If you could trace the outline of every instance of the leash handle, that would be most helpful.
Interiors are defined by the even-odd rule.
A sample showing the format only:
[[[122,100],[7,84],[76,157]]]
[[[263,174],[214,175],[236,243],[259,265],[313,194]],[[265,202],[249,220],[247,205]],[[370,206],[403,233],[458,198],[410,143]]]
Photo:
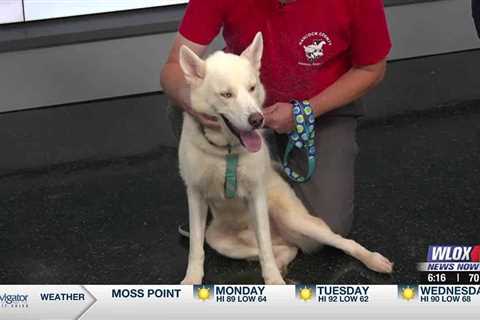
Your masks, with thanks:
[[[315,117],[310,103],[306,100],[302,101],[296,100],[292,100],[291,103],[293,107],[292,111],[295,124],[295,129],[287,135],[289,140],[285,151],[282,164],[284,172],[288,177],[291,180],[298,183],[303,183],[309,181],[313,175],[316,167],[315,129]],[[308,164],[308,170],[306,176],[301,175],[289,167],[288,162],[289,156],[294,148],[304,149],[307,154]]]

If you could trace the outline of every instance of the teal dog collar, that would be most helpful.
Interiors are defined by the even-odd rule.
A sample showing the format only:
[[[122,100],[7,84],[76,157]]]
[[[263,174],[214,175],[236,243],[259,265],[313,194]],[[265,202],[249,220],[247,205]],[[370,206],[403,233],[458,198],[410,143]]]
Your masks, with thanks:
[[[284,172],[289,178],[291,180],[298,183],[303,183],[309,181],[315,171],[316,163],[315,132],[315,118],[312,107],[308,101],[304,100],[305,101],[292,100],[291,103],[294,109],[292,109],[295,125],[295,129],[288,134],[288,143],[284,155],[282,164]],[[308,166],[308,170],[306,176],[302,176],[289,167],[288,160],[290,154],[294,148],[303,149],[307,152]]]

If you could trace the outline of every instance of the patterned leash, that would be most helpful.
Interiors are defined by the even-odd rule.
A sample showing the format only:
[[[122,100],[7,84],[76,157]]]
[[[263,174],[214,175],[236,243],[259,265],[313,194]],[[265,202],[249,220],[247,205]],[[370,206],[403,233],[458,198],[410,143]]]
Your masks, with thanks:
[[[282,164],[284,172],[293,182],[302,183],[309,181],[315,171],[316,163],[315,134],[315,117],[310,103],[306,100],[302,101],[296,100],[292,100],[291,103],[293,106],[293,114],[295,125],[295,129],[287,135],[289,140],[285,151]],[[308,168],[307,175],[303,176],[291,169],[288,164],[289,155],[293,150],[295,148],[306,150],[308,162]]]

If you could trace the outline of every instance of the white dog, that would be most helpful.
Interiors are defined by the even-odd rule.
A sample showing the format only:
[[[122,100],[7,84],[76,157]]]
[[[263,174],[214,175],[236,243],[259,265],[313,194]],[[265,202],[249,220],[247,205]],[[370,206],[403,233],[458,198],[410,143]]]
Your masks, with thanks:
[[[259,73],[263,48],[262,35],[258,33],[252,43],[240,56],[217,52],[204,61],[184,45],[180,51],[180,64],[191,89],[191,102],[193,110],[218,117],[222,130],[217,131],[202,127],[193,117],[185,113],[179,151],[180,172],[187,188],[190,229],[190,246],[188,268],[182,284],[201,284],[204,274],[204,239],[215,250],[221,254],[234,259],[259,259],[265,284],[285,284],[281,273],[294,258],[299,249],[309,252],[321,243],[335,247],[358,259],[371,269],[380,272],[391,273],[393,264],[379,253],[371,252],[354,241],[333,233],[322,220],[309,214],[290,187],[273,168],[268,150],[258,129],[263,126],[262,105],[266,94],[259,79]],[[230,152],[238,155],[236,198],[230,199],[225,198],[226,155]],[[213,215],[210,225],[206,226],[208,207]]]

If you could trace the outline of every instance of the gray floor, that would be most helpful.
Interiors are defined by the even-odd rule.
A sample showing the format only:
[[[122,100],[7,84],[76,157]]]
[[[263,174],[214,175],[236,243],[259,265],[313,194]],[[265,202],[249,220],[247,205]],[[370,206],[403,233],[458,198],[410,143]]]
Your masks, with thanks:
[[[176,233],[177,224],[186,220],[187,212],[184,190],[176,169],[176,150],[166,147],[147,155],[111,161],[76,163],[6,176],[0,179],[0,283],[150,283],[154,284],[177,283],[183,278],[187,260],[187,242]],[[310,283],[410,283],[419,280],[414,264],[425,260],[428,244],[480,244],[480,200],[478,196],[480,181],[480,114],[479,103],[471,103],[452,109],[425,112],[364,125],[359,132],[360,154],[358,164],[355,225],[351,237],[372,249],[382,252],[396,263],[393,276],[383,276],[367,270],[358,262],[335,249],[327,248],[311,256],[299,256],[291,266],[288,278],[291,282]],[[260,281],[258,263],[229,260],[207,249],[206,266],[206,282],[227,283],[244,283]]]

